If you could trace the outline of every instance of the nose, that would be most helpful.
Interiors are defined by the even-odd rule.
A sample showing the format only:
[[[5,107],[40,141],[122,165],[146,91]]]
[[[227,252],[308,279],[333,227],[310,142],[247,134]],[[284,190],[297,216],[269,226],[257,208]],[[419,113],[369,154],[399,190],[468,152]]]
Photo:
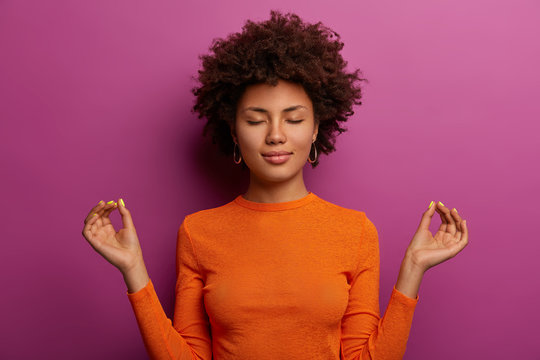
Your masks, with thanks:
[[[266,139],[267,144],[284,143],[286,140],[286,135],[283,130],[280,121],[274,121],[270,125]]]

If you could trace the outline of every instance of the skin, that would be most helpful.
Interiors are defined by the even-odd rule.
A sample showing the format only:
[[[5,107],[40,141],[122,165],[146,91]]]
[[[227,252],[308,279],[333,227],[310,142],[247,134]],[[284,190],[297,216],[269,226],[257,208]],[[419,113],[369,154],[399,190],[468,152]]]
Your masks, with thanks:
[[[399,291],[411,298],[416,298],[424,273],[429,269],[455,256],[467,246],[468,242],[468,229],[466,221],[462,219],[455,208],[450,210],[440,202],[436,202],[422,214],[420,223],[407,249],[403,260],[400,269],[395,287]],[[441,220],[441,224],[435,235],[432,235],[429,229],[432,218],[435,212],[439,213]]]
[[[301,85],[286,81],[280,80],[276,86],[264,84],[249,85],[237,105],[236,121],[231,133],[235,143],[237,143],[243,159],[250,170],[250,182],[247,190],[243,197],[252,201],[265,203],[284,202],[302,198],[308,194],[303,177],[303,168],[306,164],[310,151],[318,133],[318,126],[314,119],[313,104]],[[261,154],[269,151],[288,151],[293,153],[288,161],[282,164],[273,164],[264,159]]]
[[[312,144],[318,133],[318,124],[315,123],[312,103],[302,86],[286,81],[279,81],[277,86],[258,84],[249,86],[238,103],[236,120],[231,133],[240,150],[243,159],[250,169],[250,184],[243,197],[251,201],[267,203],[292,201],[308,195],[303,178],[303,168],[306,164]],[[468,243],[468,231],[466,223],[455,209],[451,210],[440,202],[436,202],[423,212],[419,226],[405,253],[395,286],[397,290],[411,298],[416,298],[424,273],[429,269],[457,255]],[[137,292],[148,284],[149,278],[144,262],[140,245],[130,212],[120,201],[109,204],[102,202],[91,209],[84,221],[83,235],[93,248],[122,273],[129,293]],[[272,150],[285,150],[293,153],[290,159],[282,164],[272,164],[263,159],[261,153]],[[115,209],[119,210],[124,227],[117,232],[112,225],[109,216]],[[441,224],[435,235],[431,234],[429,226],[436,211],[440,216]],[[292,111],[283,111],[297,105],[302,106]],[[249,107],[255,107],[259,110],[245,110]],[[296,119],[302,122],[293,123]]]

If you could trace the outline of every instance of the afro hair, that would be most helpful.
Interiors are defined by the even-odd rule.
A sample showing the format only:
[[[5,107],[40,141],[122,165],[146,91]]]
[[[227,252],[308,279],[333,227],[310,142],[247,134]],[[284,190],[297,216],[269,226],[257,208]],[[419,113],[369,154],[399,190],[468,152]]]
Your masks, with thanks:
[[[352,74],[345,71],[346,63],[339,52],[345,46],[340,40],[340,35],[319,22],[315,24],[304,23],[298,15],[291,13],[283,14],[276,10],[271,10],[271,19],[257,23],[248,19],[240,32],[231,34],[225,39],[215,37],[210,48],[212,53],[198,56],[202,63],[202,69],[198,71],[198,85],[191,90],[197,99],[191,111],[199,113],[198,118],[207,118],[203,131],[203,136],[210,132],[212,136],[212,143],[217,144],[224,155],[233,154],[234,142],[230,132],[235,127],[237,103],[248,85],[262,83],[277,85],[278,80],[282,79],[301,84],[312,102],[315,121],[320,126],[315,143],[317,154],[335,152],[335,136],[347,130],[339,125],[354,113],[353,104],[361,105],[361,88],[357,82],[368,80],[358,77],[362,74],[358,68]],[[311,164],[313,168],[319,164],[319,156],[316,161]]]

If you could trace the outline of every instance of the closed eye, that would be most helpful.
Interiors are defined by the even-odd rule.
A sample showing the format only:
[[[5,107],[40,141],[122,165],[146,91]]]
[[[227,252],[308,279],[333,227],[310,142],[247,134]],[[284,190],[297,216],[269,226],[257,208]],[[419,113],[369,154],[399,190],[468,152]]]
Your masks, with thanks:
[[[251,124],[249,125],[255,125],[263,122],[265,121],[249,121],[248,119],[247,123]],[[299,119],[301,120],[287,120],[291,123],[296,124],[301,122],[305,120],[303,119]]]

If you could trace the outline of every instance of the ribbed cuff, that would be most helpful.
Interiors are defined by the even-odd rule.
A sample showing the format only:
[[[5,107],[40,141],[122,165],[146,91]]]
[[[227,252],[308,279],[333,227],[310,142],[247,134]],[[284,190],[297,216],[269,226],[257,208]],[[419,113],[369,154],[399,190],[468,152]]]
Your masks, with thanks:
[[[416,298],[412,299],[414,298],[409,297],[398,290],[396,288],[394,284],[393,290],[390,298],[394,298],[400,302],[408,306],[415,307],[419,299],[419,295],[417,294]]]
[[[142,299],[143,298],[147,296],[153,292],[155,292],[151,279],[150,279],[146,285],[138,291],[134,293],[130,293],[126,290],[126,294],[128,298],[132,303]]]

